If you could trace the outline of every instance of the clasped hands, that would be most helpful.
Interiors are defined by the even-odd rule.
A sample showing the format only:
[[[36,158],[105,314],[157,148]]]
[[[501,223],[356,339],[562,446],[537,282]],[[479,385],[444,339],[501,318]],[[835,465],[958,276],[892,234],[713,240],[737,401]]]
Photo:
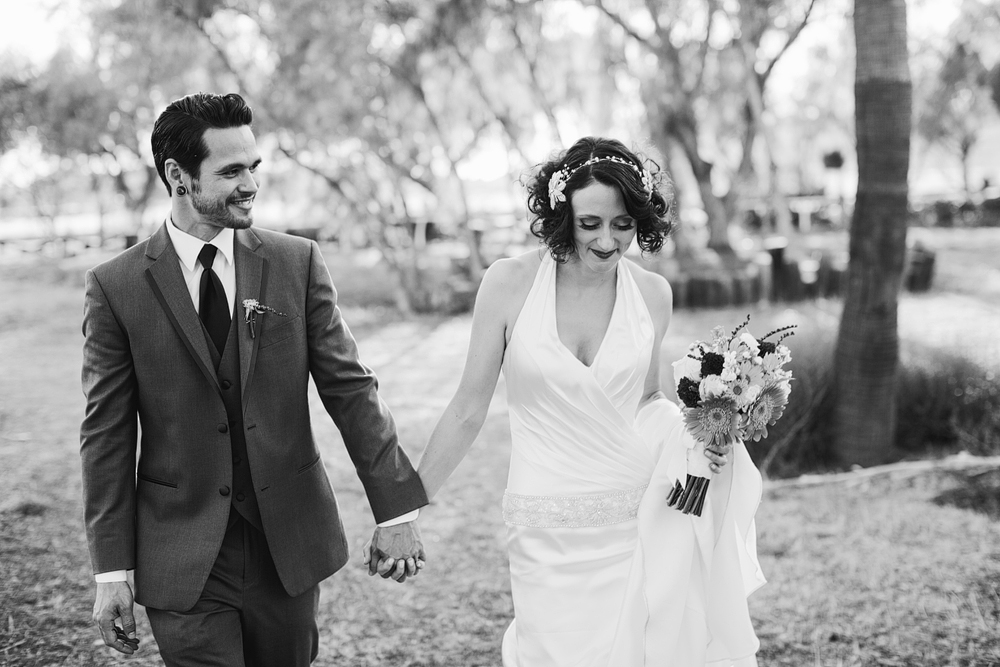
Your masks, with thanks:
[[[372,537],[363,548],[363,561],[368,567],[369,576],[377,574],[386,579],[390,578],[402,584],[408,577],[416,576],[425,565],[426,557],[418,528],[415,520],[388,527],[376,527]]]

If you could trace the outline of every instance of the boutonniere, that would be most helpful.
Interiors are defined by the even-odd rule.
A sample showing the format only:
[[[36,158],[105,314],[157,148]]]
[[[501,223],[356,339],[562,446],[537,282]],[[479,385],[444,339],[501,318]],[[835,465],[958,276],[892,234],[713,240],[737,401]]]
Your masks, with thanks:
[[[245,312],[245,321],[249,326],[251,338],[255,338],[255,334],[256,314],[268,312],[280,317],[286,317],[287,315],[261,303],[255,299],[246,299],[242,302]]]

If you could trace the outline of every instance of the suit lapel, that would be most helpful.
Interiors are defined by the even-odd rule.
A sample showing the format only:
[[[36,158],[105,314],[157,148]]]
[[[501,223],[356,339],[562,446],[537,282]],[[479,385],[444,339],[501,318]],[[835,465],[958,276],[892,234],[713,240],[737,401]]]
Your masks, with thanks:
[[[165,225],[162,225],[150,239],[146,252],[147,258],[153,260],[145,273],[148,282],[174,328],[211,383],[220,391],[202,324],[196,312],[179,266],[179,258],[169,239]]]
[[[265,295],[268,264],[260,251],[261,241],[251,229],[236,231],[234,247],[237,286],[234,318],[236,318],[235,324],[241,328],[238,336],[240,352],[241,386],[243,409],[245,410],[261,332],[266,313],[257,314],[255,330],[256,335],[251,338],[249,326],[245,323],[245,310],[241,302],[246,299],[254,299],[266,304]]]

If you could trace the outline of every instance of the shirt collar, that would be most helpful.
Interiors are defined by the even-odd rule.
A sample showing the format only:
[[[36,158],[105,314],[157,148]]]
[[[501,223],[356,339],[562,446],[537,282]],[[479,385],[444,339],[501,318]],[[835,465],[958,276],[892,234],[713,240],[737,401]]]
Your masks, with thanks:
[[[194,271],[198,263],[198,256],[206,242],[179,229],[168,216],[166,222],[167,232],[181,261],[189,271]],[[230,228],[223,228],[212,240],[207,242],[217,247],[227,263],[233,265],[234,249],[234,230]]]

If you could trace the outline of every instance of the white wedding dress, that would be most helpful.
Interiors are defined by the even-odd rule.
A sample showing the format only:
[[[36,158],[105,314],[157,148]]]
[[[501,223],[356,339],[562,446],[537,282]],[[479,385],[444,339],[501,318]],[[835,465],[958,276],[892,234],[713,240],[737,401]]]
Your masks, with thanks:
[[[502,651],[504,667],[684,667],[756,665],[757,642],[747,608],[747,596],[765,582],[756,558],[754,516],[761,494],[761,478],[741,443],[736,446],[734,461],[712,480],[702,517],[692,517],[667,506],[665,498],[675,479],[685,480],[687,447],[691,444],[676,405],[664,399],[649,402],[637,413],[652,352],[654,325],[625,260],[617,266],[617,297],[606,335],[590,368],[584,365],[559,341],[555,317],[555,261],[546,253],[517,321],[504,360],[512,439],[511,463],[503,507],[507,530],[515,619],[504,635]]]

